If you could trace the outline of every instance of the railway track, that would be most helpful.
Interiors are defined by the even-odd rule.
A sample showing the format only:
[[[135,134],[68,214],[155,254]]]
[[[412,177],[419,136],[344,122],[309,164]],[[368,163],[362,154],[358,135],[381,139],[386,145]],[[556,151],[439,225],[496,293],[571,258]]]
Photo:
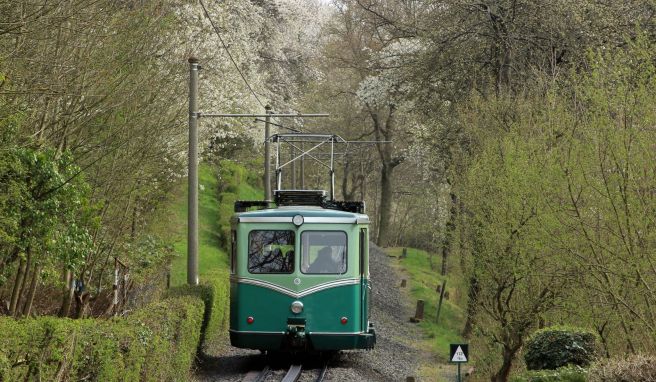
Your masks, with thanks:
[[[252,371],[248,373],[242,381],[243,382],[265,382],[272,371],[270,366],[266,365],[261,371]],[[303,373],[304,372],[302,364],[294,364],[289,367],[287,372],[281,381],[282,382],[297,382]],[[323,367],[319,371],[318,375],[314,379],[315,382],[322,382],[327,374],[328,367],[328,363],[324,363]],[[311,370],[306,370],[304,371],[308,372]]]

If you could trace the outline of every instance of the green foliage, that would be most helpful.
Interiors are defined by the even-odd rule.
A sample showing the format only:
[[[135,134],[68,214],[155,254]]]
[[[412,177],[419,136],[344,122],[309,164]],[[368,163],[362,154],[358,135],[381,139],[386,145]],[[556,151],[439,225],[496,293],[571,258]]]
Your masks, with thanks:
[[[638,354],[625,357],[606,359],[592,365],[589,374],[589,382],[651,382],[656,380],[656,356]]]
[[[556,369],[569,365],[587,366],[594,360],[596,353],[596,345],[597,336],[592,332],[578,328],[554,327],[541,329],[532,335],[527,342],[524,355],[525,362],[529,370]]]
[[[585,369],[578,366],[567,366],[552,370],[528,371],[512,378],[510,382],[586,382],[587,380],[588,371]]]
[[[211,344],[215,344],[222,332],[223,334],[228,327],[229,321],[229,280],[227,272],[215,272],[204,276],[203,283],[198,287],[194,287],[187,285],[178,286],[167,291],[167,296],[171,297],[188,296],[194,296],[201,299],[205,305],[201,344],[203,351]]]
[[[262,198],[262,193],[254,188],[259,182],[256,173],[237,163],[227,160],[221,160],[218,166],[219,173],[218,176],[218,201],[220,206],[218,211],[221,240],[221,244],[224,249],[228,249],[231,227],[230,220],[234,212],[234,202],[238,200],[258,200]]]
[[[489,97],[473,96],[468,106],[460,109],[460,120],[467,128],[473,153],[466,164],[466,171],[453,173],[455,190],[464,206],[459,223],[459,236],[467,270],[480,286],[474,305],[476,325],[473,342],[488,347],[483,353],[491,355],[489,364],[479,367],[501,379],[508,372],[529,334],[541,320],[595,328],[601,335],[605,352],[611,355],[631,349],[653,349],[656,342],[654,331],[656,311],[648,298],[656,276],[651,270],[654,259],[654,214],[656,199],[650,191],[656,187],[656,175],[653,171],[656,112],[652,105],[656,94],[656,71],[653,42],[638,34],[625,48],[589,53],[588,71],[571,72],[567,78],[551,77],[528,84],[525,93]]]
[[[158,237],[153,235],[143,235],[132,242],[123,244],[122,251],[127,255],[123,257],[130,259],[126,261],[131,270],[131,278],[140,282],[144,282],[151,276],[161,271],[162,266],[170,261],[174,255],[172,245]],[[135,254],[138,256],[130,256]]]
[[[51,380],[70,381],[81,380],[104,381],[161,381],[186,380],[198,347],[203,323],[204,305],[202,300],[191,294],[187,296],[178,295],[147,306],[126,317],[107,320],[91,319],[75,320],[47,317],[20,320],[4,317],[0,317],[0,332],[5,333],[0,339],[0,380]]]
[[[38,149],[20,146],[12,146],[0,151],[0,238],[0,264],[16,262],[26,251],[38,255],[33,261],[49,269],[64,268],[74,270],[84,263],[92,247],[92,239],[89,232],[98,224],[94,218],[98,208],[90,203],[90,188],[80,170],[69,153],[59,153],[55,150],[47,148]]]

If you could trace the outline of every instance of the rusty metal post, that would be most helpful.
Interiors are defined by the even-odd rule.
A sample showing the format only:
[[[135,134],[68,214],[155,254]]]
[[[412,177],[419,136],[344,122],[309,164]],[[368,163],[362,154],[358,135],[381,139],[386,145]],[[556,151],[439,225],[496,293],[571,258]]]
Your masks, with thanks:
[[[434,322],[438,323],[442,304],[446,288],[446,280],[444,280],[440,288],[439,284],[438,287],[439,292],[440,290],[440,295],[436,316],[436,321]]]

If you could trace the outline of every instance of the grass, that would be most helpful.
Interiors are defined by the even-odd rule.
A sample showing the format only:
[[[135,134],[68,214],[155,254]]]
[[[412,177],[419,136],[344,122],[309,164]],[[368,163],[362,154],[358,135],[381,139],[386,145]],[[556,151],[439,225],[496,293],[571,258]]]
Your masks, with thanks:
[[[217,271],[227,269],[229,258],[226,252],[220,248],[220,229],[218,221],[218,185],[214,169],[209,165],[202,163],[199,167],[199,253],[199,277],[202,281],[204,276]],[[172,228],[169,232],[174,233],[170,238],[177,255],[171,265],[171,286],[186,284],[187,256],[187,213],[188,209],[187,200],[188,191],[185,183],[180,187],[181,192],[175,197],[170,209],[171,214],[169,224]]]
[[[463,343],[460,333],[464,325],[465,315],[460,303],[466,300],[466,284],[457,272],[453,272],[445,277],[440,275],[440,263],[441,258],[436,255],[433,256],[433,269],[431,269],[430,254],[423,250],[408,248],[406,258],[400,259],[403,248],[386,248],[388,254],[397,258],[397,266],[406,277],[409,294],[415,300],[421,299],[425,301],[424,318],[419,324],[427,338],[421,345],[421,349],[430,349],[443,364],[429,365],[432,370],[424,371],[434,380],[447,369],[456,367],[444,364],[448,362],[450,343]],[[449,295],[449,299],[444,299],[440,313],[439,322],[436,322],[437,307],[440,294],[435,290],[446,279],[446,290]]]
[[[222,243],[222,222],[229,221],[229,215],[221,219],[221,215],[232,214],[232,203],[228,203],[231,198],[225,197],[226,193],[219,194],[218,171],[218,165],[203,163],[199,166],[199,276],[201,282],[212,274],[228,272],[229,266],[229,257]],[[160,218],[160,223],[153,229],[172,244],[176,255],[171,264],[171,286],[182,285],[186,283],[187,264],[187,197],[188,193],[186,180],[177,187],[177,191],[165,213]],[[242,179],[224,179],[228,183],[235,183],[237,193],[233,199],[254,200],[262,198],[262,192]],[[220,202],[225,198],[225,203]]]

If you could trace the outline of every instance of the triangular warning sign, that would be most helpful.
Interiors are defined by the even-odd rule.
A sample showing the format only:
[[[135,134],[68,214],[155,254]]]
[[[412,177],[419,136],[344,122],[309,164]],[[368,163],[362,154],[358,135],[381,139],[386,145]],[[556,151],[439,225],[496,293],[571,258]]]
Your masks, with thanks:
[[[466,358],[465,354],[460,346],[458,346],[451,361],[452,362],[467,362],[467,358]]]

